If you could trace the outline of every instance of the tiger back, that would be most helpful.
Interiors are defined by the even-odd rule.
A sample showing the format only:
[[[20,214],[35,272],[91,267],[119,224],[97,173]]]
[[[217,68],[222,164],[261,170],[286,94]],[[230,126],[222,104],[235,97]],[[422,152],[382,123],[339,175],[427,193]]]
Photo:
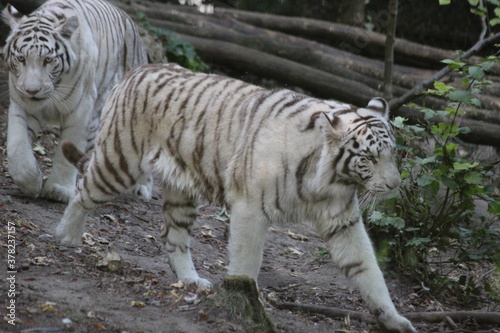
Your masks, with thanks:
[[[144,66],[132,71],[115,87],[106,104],[96,148],[88,162],[81,164],[82,156],[72,143],[63,143],[65,154],[72,163],[84,169],[84,178],[56,230],[63,244],[80,244],[86,217],[97,205],[112,199],[132,186],[145,174],[153,174],[162,180],[163,220],[162,236],[172,269],[184,283],[197,283],[199,288],[210,288],[210,282],[200,277],[194,267],[189,249],[189,235],[196,216],[196,200],[200,197],[229,207],[231,214],[229,248],[230,260],[228,274],[233,275],[246,275],[256,280],[261,265],[266,231],[272,223],[304,222],[312,225],[328,245],[332,259],[345,275],[357,285],[371,312],[385,329],[400,332],[416,332],[409,321],[398,314],[391,300],[361,218],[359,200],[364,200],[365,196],[383,198],[397,190],[400,179],[395,163],[395,142],[388,120],[388,105],[382,98],[373,98],[366,108],[356,108],[346,104],[312,98],[284,89],[268,90],[226,77],[191,72],[173,64]],[[358,196],[358,188],[364,188],[363,196]]]
[[[82,151],[92,149],[99,124],[101,109],[111,89],[128,70],[147,63],[147,54],[136,27],[127,15],[107,2],[99,0],[50,0],[26,17],[9,4],[3,12],[3,19],[12,28],[4,49],[6,63],[9,70],[9,87],[10,99],[7,144],[8,167],[12,178],[24,194],[33,197],[39,196],[58,201],[67,201],[75,190],[76,170],[65,161],[59,146],[56,150],[52,163],[52,171],[42,189],[42,176],[32,152],[32,145],[44,123],[53,123],[60,126],[60,141],[72,140]]]

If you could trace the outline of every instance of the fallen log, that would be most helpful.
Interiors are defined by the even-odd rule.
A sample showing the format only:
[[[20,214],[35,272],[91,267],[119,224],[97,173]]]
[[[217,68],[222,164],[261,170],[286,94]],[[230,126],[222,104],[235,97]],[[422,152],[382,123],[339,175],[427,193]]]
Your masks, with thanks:
[[[349,81],[357,81],[356,87],[359,93],[366,95],[362,90],[370,88],[378,95],[382,95],[381,89],[382,85],[381,81],[337,65],[345,58],[332,55],[313,48],[310,44],[318,44],[298,38],[261,29],[253,29],[249,26],[231,22],[227,23],[226,20],[215,22],[209,17],[205,20],[201,21],[192,16],[180,14],[173,12],[169,18],[176,21],[181,21],[185,23],[173,23],[156,19],[149,19],[150,24],[172,30],[182,34],[199,37],[211,40],[229,42],[261,51],[265,54],[270,54],[324,71]],[[485,106],[491,108],[491,110],[473,109],[474,119],[491,121],[500,124],[500,115],[492,110],[500,110],[500,100],[481,95],[477,97],[482,101],[489,101]],[[414,96],[414,102],[436,109],[445,109],[448,101],[431,96]],[[259,69],[255,65],[261,66],[269,58],[262,55],[249,70],[254,72]],[[394,96],[400,96],[407,94],[408,90],[399,86],[394,86]],[[328,98],[332,98],[335,90],[340,89],[332,82]],[[298,82],[294,84],[310,91],[316,91],[316,89],[311,89],[311,85],[304,86],[303,82]],[[226,49],[218,49],[217,54],[227,53]],[[268,77],[272,72],[264,71],[263,75]],[[363,99],[363,104],[355,103],[359,106],[365,106]],[[343,100],[342,94],[336,98]],[[167,17],[164,12],[162,16]]]
[[[447,316],[456,322],[460,322],[471,319],[479,324],[486,325],[500,325],[500,313],[494,312],[464,311],[445,311],[441,312],[420,312],[401,314],[408,319],[415,322],[420,321],[435,323],[445,321]],[[333,307],[286,302],[280,303],[272,301],[272,305],[278,308],[308,313],[315,313],[324,315],[333,318],[344,318],[348,316],[352,319],[373,323],[374,322],[373,318],[370,314],[363,312],[351,310],[347,310]]]
[[[292,85],[299,86],[309,91],[313,94],[320,97],[338,99],[356,105],[366,105],[370,99],[379,94],[379,92],[366,86],[356,81],[335,76],[326,72],[315,69],[305,65],[239,45],[222,41],[200,38],[188,35],[178,34],[179,37],[192,43],[200,55],[208,62],[214,63],[232,68],[237,68],[239,72],[249,71],[265,77],[271,77],[279,81]]]
[[[180,11],[174,6],[165,6],[164,10],[160,11],[146,8],[142,8],[149,17],[150,24],[185,34],[208,39],[220,40],[233,43],[265,52],[319,69],[347,79],[355,80],[377,90],[381,90],[383,84],[384,70],[384,65],[381,61],[350,55],[343,51],[298,37],[256,27],[227,18],[215,18],[210,15],[187,13]],[[396,66],[393,73],[394,89],[394,96],[400,96],[405,94],[425,78],[431,76],[433,72],[414,69],[403,66]],[[446,101],[433,97],[426,97],[426,104],[433,108],[442,109],[446,108]],[[491,99],[483,98],[479,95],[478,99],[490,101],[485,107],[494,110],[500,110],[498,103],[491,103]],[[478,114],[485,114],[482,118],[495,118],[490,111],[477,110]],[[491,91],[495,97],[500,87],[499,84],[496,91],[492,86]],[[460,77],[452,76],[453,80],[460,81]]]
[[[241,72],[249,71],[263,77],[272,77],[278,80],[307,90],[316,96],[331,99],[335,99],[360,106],[364,106],[372,97],[381,95],[379,91],[364,87],[358,82],[337,77],[328,73],[285,59],[228,42],[218,41],[179,34],[180,38],[187,40],[193,44],[197,51],[206,61],[236,69]],[[461,125],[471,128],[471,133],[465,134],[460,137],[471,143],[499,146],[498,133],[500,133],[500,125],[486,122],[462,118]],[[393,111],[393,114],[407,118],[413,123],[424,121],[423,114],[407,107],[402,107]],[[440,117],[434,117],[432,122],[447,121]]]
[[[384,75],[384,65],[383,61],[360,56],[346,51],[303,38],[257,27],[227,18],[218,18],[208,15],[199,13],[183,6],[163,5],[161,9],[139,6],[124,9],[131,11],[142,10],[151,21],[167,28],[168,22],[185,24],[184,29],[194,29],[185,33],[201,37],[229,41],[239,45],[250,46],[266,53],[270,53],[325,70],[351,77],[357,75],[358,79],[363,80],[363,76],[377,80],[377,84],[381,86]],[[419,70],[407,66],[395,65],[394,70],[394,83],[406,88],[411,88],[426,77],[431,75],[433,71]]]
[[[312,41],[278,32],[252,26],[238,21],[232,18],[203,15],[188,8],[154,3],[154,9],[150,3],[137,0],[134,5],[123,8],[131,13],[138,10],[145,12],[151,24],[180,32],[179,36],[191,42],[203,58],[209,62],[215,63],[240,72],[251,72],[260,76],[275,79],[282,83],[300,87],[314,95],[324,98],[332,98],[360,106],[364,106],[371,97],[381,95],[383,65],[380,61],[358,56]],[[499,112],[486,110],[475,110],[471,115],[477,119],[489,120],[487,124],[471,119],[463,119],[462,124],[471,128],[472,133],[462,137],[470,142],[500,146],[498,138],[500,118]],[[423,77],[417,74],[415,69],[405,66],[395,66],[394,94],[397,98],[408,93]],[[447,106],[445,100],[427,96],[423,97],[418,92],[411,101],[437,109],[443,109]],[[393,114],[399,115],[415,121],[423,121],[420,112],[406,108],[394,108]],[[484,98],[492,109],[497,109],[499,104],[494,96]],[[430,71],[423,71],[426,77],[430,76]],[[408,87],[397,84],[405,81]],[[453,74],[452,80],[460,78]],[[436,122],[444,119],[436,118]]]
[[[259,13],[223,8],[216,8],[215,15],[230,16],[242,21],[256,26],[278,31],[337,46],[350,52],[382,59],[384,55],[385,35],[360,28],[337,23],[323,21],[309,18],[295,17],[287,17],[278,15]],[[419,67],[439,69],[441,60],[446,59],[453,59],[457,56],[454,51],[442,49],[409,41],[401,38],[395,38],[394,52],[397,63]],[[474,63],[480,62],[480,57],[475,56],[470,59]],[[494,73],[500,76],[500,66],[495,66]]]

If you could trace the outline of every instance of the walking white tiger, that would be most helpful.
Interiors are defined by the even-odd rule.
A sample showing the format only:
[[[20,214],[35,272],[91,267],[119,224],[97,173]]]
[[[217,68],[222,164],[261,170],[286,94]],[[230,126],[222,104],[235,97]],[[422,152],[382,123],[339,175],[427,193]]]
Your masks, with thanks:
[[[75,191],[76,171],[64,158],[58,146],[52,162],[52,171],[42,188],[42,176],[32,150],[32,145],[44,122],[53,122],[60,125],[60,142],[70,140],[81,149],[91,150],[99,123],[101,109],[111,89],[128,70],[147,63],[147,55],[141,39],[133,22],[127,15],[105,1],[97,0],[50,0],[29,15],[25,17],[9,4],[3,12],[3,17],[12,29],[5,46],[4,52],[9,73],[10,102],[8,124],[7,151],[9,171],[14,181],[25,195],[32,197],[42,196],[49,199],[67,202]]]
[[[268,90],[226,77],[191,72],[173,64],[144,66],[130,72],[114,89],[107,100],[96,147],[90,159],[69,142],[63,144],[64,155],[85,174],[55,231],[63,244],[76,245],[80,243],[87,215],[98,205],[113,198],[131,186],[144,174],[154,173],[163,179],[163,208],[164,228],[162,234],[171,266],[180,280],[186,283],[195,283],[201,288],[210,288],[210,282],[198,276],[192,261],[189,246],[189,234],[196,216],[196,199],[201,196],[210,201],[227,205],[231,212],[229,275],[248,275],[256,280],[260,268],[266,231],[271,223],[306,222],[314,226],[327,243],[333,260],[347,277],[357,285],[371,312],[385,329],[401,332],[416,332],[410,322],[398,314],[391,300],[360,215],[357,189],[361,185],[369,195],[383,197],[396,190],[401,182],[395,163],[395,143],[389,123],[387,103],[381,98],[372,99],[366,108],[354,108],[346,104],[315,99],[286,90]]]

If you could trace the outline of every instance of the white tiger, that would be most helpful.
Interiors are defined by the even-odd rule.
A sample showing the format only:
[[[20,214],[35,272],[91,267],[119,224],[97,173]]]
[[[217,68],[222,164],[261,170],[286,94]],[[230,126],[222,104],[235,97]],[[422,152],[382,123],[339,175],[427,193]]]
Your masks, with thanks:
[[[42,188],[42,176],[33,153],[32,146],[44,122],[53,122],[60,125],[60,142],[71,140],[81,149],[90,150],[93,146],[102,107],[111,89],[128,70],[147,63],[147,55],[141,39],[133,22],[127,15],[105,1],[97,0],[50,0],[26,17],[9,4],[3,12],[3,18],[12,30],[7,40],[4,51],[7,66],[9,70],[9,82],[10,102],[8,124],[7,151],[9,171],[14,181],[25,195],[32,197],[40,196],[54,200],[67,202],[75,189],[76,171],[64,158],[58,146],[52,162],[52,171]]]
[[[87,215],[98,205],[127,190],[144,174],[157,174],[163,181],[163,208],[164,228],[162,233],[171,266],[180,280],[186,283],[195,283],[201,288],[210,288],[210,282],[198,276],[192,261],[189,246],[189,234],[196,216],[196,199],[201,196],[208,200],[231,207],[230,249],[229,275],[244,275],[257,279],[261,263],[266,231],[271,223],[304,222],[312,224],[328,245],[333,260],[347,277],[357,285],[371,312],[385,329],[400,332],[416,332],[410,322],[398,314],[391,300],[362,221],[358,201],[358,188],[362,186],[369,195],[384,197],[399,188],[400,178],[395,163],[395,142],[388,121],[388,104],[381,98],[372,99],[366,108],[356,108],[336,102],[315,99],[286,90],[268,90],[226,77],[191,72],[173,64],[144,66],[128,73],[112,92],[104,107],[104,115],[95,150],[90,159],[69,142],[63,144],[64,155],[85,175],[55,231],[63,244],[80,245]]]

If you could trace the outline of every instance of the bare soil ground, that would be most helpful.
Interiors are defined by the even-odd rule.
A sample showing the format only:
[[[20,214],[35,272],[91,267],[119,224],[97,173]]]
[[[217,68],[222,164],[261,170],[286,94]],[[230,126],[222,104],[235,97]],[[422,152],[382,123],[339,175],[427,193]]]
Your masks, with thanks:
[[[158,190],[151,201],[145,202],[124,198],[106,204],[93,212],[88,220],[84,245],[78,248],[61,247],[54,236],[54,230],[64,211],[64,204],[44,200],[25,198],[9,176],[5,158],[7,106],[5,99],[0,107],[0,245],[3,276],[15,276],[15,298],[8,296],[12,287],[5,279],[1,287],[2,302],[0,332],[187,332],[259,332],[258,328],[249,327],[220,297],[222,282],[228,262],[226,246],[226,223],[220,219],[221,208],[200,204],[197,224],[193,231],[192,248],[195,264],[201,275],[214,283],[215,287],[212,292],[196,294],[194,286],[180,286],[171,270],[159,240],[161,215]],[[322,242],[309,230],[299,227],[274,226],[269,234],[259,281],[260,292],[266,306],[266,311],[281,332],[377,332],[377,328],[363,322],[328,318],[322,315],[297,313],[276,308],[270,300],[332,306],[354,310],[367,311],[358,293],[329,261],[324,251]],[[467,310],[456,304],[441,304],[428,294],[417,297],[415,283],[396,279],[390,267],[386,267],[388,285],[397,308],[403,313],[419,311],[454,310]],[[45,173],[49,170],[57,132],[47,127],[38,143],[44,149],[37,149],[36,155]],[[8,222],[15,223],[15,267],[17,273],[7,275]],[[111,245],[123,260],[123,267],[114,272],[97,267],[99,262],[108,252]],[[443,323],[414,323],[420,332],[458,332]],[[480,327],[471,322],[458,323],[460,331],[497,331],[492,327]],[[9,301],[15,299],[15,325],[9,324]],[[478,304],[476,309],[486,309],[489,304]]]

